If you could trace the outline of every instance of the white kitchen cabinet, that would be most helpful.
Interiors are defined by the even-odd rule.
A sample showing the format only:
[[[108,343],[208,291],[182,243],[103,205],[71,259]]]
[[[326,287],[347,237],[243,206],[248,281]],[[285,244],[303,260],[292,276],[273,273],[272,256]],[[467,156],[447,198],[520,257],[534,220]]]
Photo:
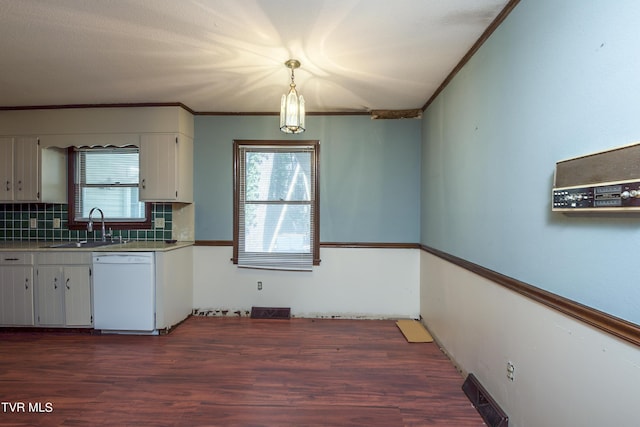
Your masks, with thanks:
[[[0,202],[66,202],[66,155],[63,149],[42,149],[37,137],[1,137],[0,142],[0,184]]]
[[[178,202],[189,203],[193,202],[193,139],[181,134],[142,134],[140,141],[140,175],[139,192],[141,201],[154,202]]]
[[[91,297],[90,274],[90,266],[66,266],[63,270],[63,275],[65,279],[65,324],[68,326],[90,326],[92,322]]]
[[[156,252],[156,272],[155,276],[156,284],[156,328],[160,331],[168,331],[182,321],[191,314],[193,306],[193,248],[189,246],[173,250]]]
[[[0,182],[1,186],[0,191],[1,192],[0,201],[13,201],[14,168],[14,154],[13,147],[14,149],[13,138],[0,138]]]
[[[34,326],[33,286],[33,258],[31,254],[23,253],[2,253],[0,260],[0,324],[8,326]]]
[[[13,266],[11,267],[0,267],[0,280],[2,288],[2,319],[0,323],[5,325],[26,326],[30,326],[34,325],[33,293],[33,266]]]
[[[44,326],[64,326],[64,293],[62,272],[62,268],[57,266],[38,266],[37,273],[38,324]]]
[[[91,278],[90,253],[59,252],[39,253],[37,272],[37,301],[38,325],[45,326],[52,326],[83,327],[92,325]]]
[[[22,137],[20,138],[14,138],[14,177],[13,192],[15,201],[40,201],[40,196],[39,173],[40,161],[38,139],[29,137]]]

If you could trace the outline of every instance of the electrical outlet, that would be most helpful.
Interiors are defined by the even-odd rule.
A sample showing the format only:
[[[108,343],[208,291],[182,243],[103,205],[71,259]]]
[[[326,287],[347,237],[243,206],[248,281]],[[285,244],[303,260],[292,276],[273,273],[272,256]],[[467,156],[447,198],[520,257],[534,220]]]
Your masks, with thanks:
[[[514,381],[515,377],[515,368],[514,364],[510,361],[508,361],[507,364],[507,377],[510,381]]]
[[[262,281],[258,281],[257,284],[257,288],[259,291],[262,290]]]
[[[165,219],[161,217],[157,218],[155,218],[154,225],[155,223],[155,228],[164,228],[165,226]]]
[[[61,219],[59,218],[53,218],[53,228],[61,228]]]
[[[30,218],[30,228],[34,229],[37,228],[37,218]]]

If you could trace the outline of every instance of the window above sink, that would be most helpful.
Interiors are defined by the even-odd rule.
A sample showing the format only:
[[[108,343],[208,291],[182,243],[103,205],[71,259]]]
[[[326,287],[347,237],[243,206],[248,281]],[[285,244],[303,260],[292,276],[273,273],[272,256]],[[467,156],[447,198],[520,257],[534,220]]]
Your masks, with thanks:
[[[152,227],[151,220],[151,203],[139,202],[139,149],[133,146],[119,147],[69,148],[68,159],[69,165],[68,169],[69,195],[69,215],[68,224],[70,229],[85,229],[89,220],[89,212],[94,207],[99,207],[104,213],[107,227],[122,229],[148,229]]]

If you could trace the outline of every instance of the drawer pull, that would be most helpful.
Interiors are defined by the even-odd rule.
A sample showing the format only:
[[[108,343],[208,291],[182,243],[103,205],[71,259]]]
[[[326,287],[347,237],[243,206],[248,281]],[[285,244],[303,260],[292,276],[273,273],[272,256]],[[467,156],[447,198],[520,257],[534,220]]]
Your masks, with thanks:
[[[4,258],[4,261],[19,261],[19,258]]]

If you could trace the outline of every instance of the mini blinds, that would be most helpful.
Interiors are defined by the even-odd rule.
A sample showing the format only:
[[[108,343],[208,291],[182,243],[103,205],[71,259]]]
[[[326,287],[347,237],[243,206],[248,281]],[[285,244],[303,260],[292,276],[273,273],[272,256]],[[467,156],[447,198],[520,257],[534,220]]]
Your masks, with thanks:
[[[87,221],[91,208],[98,207],[104,212],[106,221],[145,221],[145,204],[139,201],[139,151],[137,147],[115,147],[113,148],[80,148],[75,150],[76,161],[75,182],[75,205],[74,220],[79,221]]]
[[[314,262],[316,231],[316,153],[315,146],[289,146],[240,145],[236,154],[238,167],[237,176],[237,208],[238,212],[237,261],[239,267],[288,270],[311,270]]]

